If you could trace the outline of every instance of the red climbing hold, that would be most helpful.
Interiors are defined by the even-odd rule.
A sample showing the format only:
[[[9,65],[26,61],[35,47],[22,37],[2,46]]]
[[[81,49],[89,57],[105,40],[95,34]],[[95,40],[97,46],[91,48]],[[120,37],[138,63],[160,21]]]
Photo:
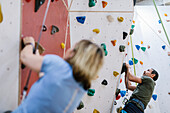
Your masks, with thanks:
[[[102,1],[103,8],[105,8],[106,7],[108,3],[106,1]]]
[[[116,100],[119,100],[121,96],[120,93],[116,98]]]

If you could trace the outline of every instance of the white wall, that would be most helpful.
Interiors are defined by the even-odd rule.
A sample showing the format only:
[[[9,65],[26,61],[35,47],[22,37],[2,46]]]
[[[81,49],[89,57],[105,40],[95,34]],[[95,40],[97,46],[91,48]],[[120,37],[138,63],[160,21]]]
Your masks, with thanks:
[[[71,45],[73,45],[78,41],[82,39],[93,39],[95,43],[99,45],[103,43],[105,43],[107,47],[108,54],[105,58],[105,62],[103,67],[99,74],[99,78],[93,82],[92,87],[90,88],[95,89],[96,93],[92,97],[85,95],[86,96],[82,100],[85,106],[83,109],[75,111],[77,113],[89,113],[93,112],[94,109],[96,109],[102,113],[108,113],[112,111],[112,106],[117,85],[120,76],[115,77],[114,75],[113,77],[113,71],[116,71],[120,73],[122,61],[123,61],[125,53],[120,53],[119,50],[119,45],[127,45],[127,39],[123,41],[123,32],[125,32],[129,33],[130,27],[132,22],[133,14],[133,4],[132,0],[122,0],[118,1],[116,0],[108,1],[108,7],[107,5],[105,9],[102,8],[102,4],[99,0],[95,7],[91,8],[88,7],[88,0],[73,0],[73,3],[70,12],[70,33],[71,41],[72,39]],[[81,24],[77,22],[76,17],[79,16],[86,16],[86,20],[84,25]],[[111,24],[107,19],[107,15],[111,15],[114,19],[114,20]],[[124,22],[120,23],[117,19],[118,15],[124,17]],[[105,86],[101,85],[101,82],[105,79],[106,79],[109,85]],[[94,33],[92,30],[97,28],[101,30],[99,34]],[[117,42],[115,47],[111,44],[111,40],[115,40],[116,38]]]
[[[21,7],[20,0],[0,0],[1,5],[2,7],[3,17],[3,21],[4,22],[0,23],[0,113],[4,112],[6,110],[11,110],[17,107],[18,103],[18,97],[19,77],[19,55],[20,29],[20,15]]]
[[[170,78],[169,74],[170,72],[170,56],[167,55],[167,52],[170,51],[169,45],[162,28],[161,24],[158,23],[159,18],[158,17],[155,8],[152,6],[137,6],[135,7],[134,20],[136,21],[134,30],[135,30],[134,34],[132,36],[134,52],[135,58],[136,58],[140,61],[143,61],[144,65],[141,65],[139,62],[136,66],[137,77],[138,76],[142,76],[144,70],[147,70],[148,68],[152,68],[156,69],[159,73],[159,78],[157,82],[156,81],[156,85],[154,93],[158,95],[158,98],[155,102],[152,98],[148,105],[152,107],[150,109],[148,106],[144,113],[170,113],[169,107],[170,103],[169,101],[170,99],[170,95],[168,95],[170,84],[169,82]],[[163,7],[158,7],[158,9],[160,13],[167,32],[169,37],[170,36],[170,32],[169,31],[170,27],[170,23],[166,22],[167,19],[170,19],[170,7],[165,7],[161,6]],[[144,52],[140,50],[138,51],[135,46],[135,45],[139,45],[143,47],[147,47],[147,45],[151,45],[151,48],[146,50],[146,52]],[[128,50],[128,58],[125,59],[128,60],[132,58],[131,48],[129,45]],[[124,84],[120,84],[119,88],[124,89],[126,89],[125,88]],[[167,45],[166,50],[162,50],[162,45]],[[117,106],[118,108],[121,104],[122,100],[119,100]],[[168,17],[164,17],[164,13],[168,13]],[[160,33],[157,31],[159,30],[163,31]],[[131,68],[133,73],[133,65]],[[145,43],[141,44],[141,42],[142,41]],[[122,78],[124,78],[123,75]]]

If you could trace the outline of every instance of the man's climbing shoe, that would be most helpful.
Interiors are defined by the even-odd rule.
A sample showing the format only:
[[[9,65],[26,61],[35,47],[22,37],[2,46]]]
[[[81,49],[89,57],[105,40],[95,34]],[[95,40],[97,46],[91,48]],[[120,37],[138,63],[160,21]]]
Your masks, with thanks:
[[[123,63],[122,70],[121,71],[121,75],[123,72],[127,72],[127,70],[126,63]]]

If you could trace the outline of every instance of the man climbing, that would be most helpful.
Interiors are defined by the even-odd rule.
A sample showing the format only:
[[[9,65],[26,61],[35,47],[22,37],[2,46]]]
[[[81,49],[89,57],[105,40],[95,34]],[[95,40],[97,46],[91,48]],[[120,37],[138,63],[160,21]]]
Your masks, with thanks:
[[[122,113],[144,113],[145,108],[146,110],[147,105],[149,102],[152,96],[154,89],[154,88],[156,84],[155,82],[158,78],[158,76],[159,76],[157,71],[153,69],[152,68],[145,71],[144,72],[142,77],[140,78],[133,75],[130,71],[130,66],[128,64],[124,64],[123,69],[121,70],[125,72],[125,80],[126,88],[132,91],[134,91],[133,92],[128,102],[125,106],[121,112]],[[136,86],[132,86],[131,83],[132,82],[140,83]]]

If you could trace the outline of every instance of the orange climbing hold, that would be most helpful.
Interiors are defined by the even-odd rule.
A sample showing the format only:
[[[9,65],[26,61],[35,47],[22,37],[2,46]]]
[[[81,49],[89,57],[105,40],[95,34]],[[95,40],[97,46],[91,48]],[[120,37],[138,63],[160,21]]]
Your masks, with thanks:
[[[130,45],[130,42],[128,42],[128,45]]]
[[[117,40],[111,40],[112,45],[115,46],[116,46],[116,44]]]
[[[140,64],[143,65],[143,63],[144,62],[140,61]]]
[[[168,16],[166,13],[163,15]]]
[[[97,34],[101,32],[100,31],[99,29],[93,29],[93,32],[96,32]]]
[[[104,9],[106,7],[108,3],[106,1],[102,1],[102,5]]]
[[[143,41],[141,41],[141,44],[143,44]]]
[[[168,52],[168,56],[170,56],[170,52]]]
[[[3,20],[3,15],[1,9],[1,3],[0,5],[0,24]]]
[[[98,110],[94,109],[93,113],[100,113]]]
[[[118,72],[114,71],[113,74],[116,78],[119,74]]]
[[[135,23],[135,21],[133,20],[134,25]]]

